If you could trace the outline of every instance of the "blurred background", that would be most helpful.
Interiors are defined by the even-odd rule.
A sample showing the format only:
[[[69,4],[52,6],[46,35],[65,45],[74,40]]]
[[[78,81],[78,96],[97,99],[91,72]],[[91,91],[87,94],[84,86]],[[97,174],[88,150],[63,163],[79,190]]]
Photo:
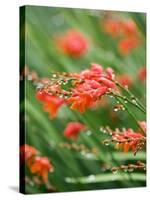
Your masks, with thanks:
[[[22,139],[25,134],[25,141],[21,140],[21,144],[27,144],[37,149],[41,155],[47,157],[51,162],[54,168],[53,172],[48,174],[48,178],[49,184],[42,184],[29,169],[25,166],[25,180],[25,193],[33,193],[56,192],[103,189],[146,186],[145,172],[138,170],[132,172],[118,172],[114,175],[110,169],[114,166],[118,166],[136,162],[139,160],[145,162],[146,156],[144,150],[139,152],[134,156],[132,152],[125,153],[120,150],[116,150],[112,144],[108,146],[103,144],[103,140],[109,137],[100,130],[100,126],[109,126],[113,129],[122,127],[131,128],[136,131],[137,126],[127,112],[122,110],[114,112],[115,99],[104,97],[99,104],[83,113],[71,110],[68,106],[62,105],[59,109],[55,118],[49,117],[49,113],[44,111],[41,103],[36,97],[36,92],[37,86],[34,80],[39,79],[45,82],[52,72],[77,72],[89,68],[90,63],[99,63],[105,68],[110,67],[114,70],[117,79],[123,86],[127,85],[134,95],[139,98],[144,105],[146,104],[146,87],[145,83],[146,75],[146,16],[144,13],[105,11],[80,9],[45,7],[31,6],[21,7],[20,22],[20,61],[21,75],[25,75],[25,86],[22,78],[20,90],[21,94],[20,110],[22,118],[22,124],[25,123],[25,133],[23,124],[21,127],[21,133]],[[64,130],[69,122],[79,122],[85,124],[90,129],[81,131],[77,141],[70,140],[64,136]],[[129,106],[129,108],[139,121],[146,121],[145,116],[133,106]],[[79,177],[84,177],[77,181]]]

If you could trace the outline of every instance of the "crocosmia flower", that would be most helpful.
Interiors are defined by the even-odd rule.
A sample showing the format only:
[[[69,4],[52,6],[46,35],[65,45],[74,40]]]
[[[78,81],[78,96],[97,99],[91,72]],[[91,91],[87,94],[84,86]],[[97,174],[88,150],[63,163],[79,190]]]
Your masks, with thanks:
[[[74,88],[72,90],[72,94],[67,100],[68,103],[71,104],[71,109],[78,110],[83,113],[86,109],[87,108],[91,107],[96,101],[100,100],[101,97],[108,92],[109,89],[112,88],[111,89],[115,87],[115,83],[113,81],[113,71],[111,68],[107,68],[105,71],[100,65],[93,63],[95,64],[92,64],[90,69],[82,71],[79,75],[79,76],[83,81],[80,83],[76,84]]]
[[[83,34],[78,31],[73,29],[69,29],[65,34],[64,32],[64,35],[58,37],[57,40],[57,45],[60,49],[61,50],[68,55],[75,57],[78,57],[84,55],[87,51],[89,47],[89,43],[87,39]]]
[[[118,45],[119,50],[121,54],[125,55],[131,52],[134,48],[138,47],[139,43],[139,39],[138,39],[134,37],[128,37],[130,38],[125,38],[121,39]]]
[[[38,152],[35,148],[26,144],[24,146],[23,144],[20,148],[21,163],[24,163],[25,161],[29,162],[27,161],[31,160]]]
[[[85,125],[81,123],[77,122],[72,122],[68,123],[64,131],[64,136],[68,138],[75,139],[76,140],[78,135],[80,132],[81,131],[85,129]]]
[[[42,178],[43,182],[47,182],[48,178],[48,174],[49,172],[53,172],[53,166],[50,161],[49,161],[47,157],[37,157],[33,160],[35,161],[31,164],[30,165],[30,169],[31,173],[35,173],[36,174]]]
[[[108,19],[104,21],[104,28],[105,32],[113,37],[118,37],[120,35],[121,29],[121,24],[119,20],[112,19]]]
[[[38,150],[33,147],[26,144],[20,147],[21,158],[21,164],[26,164],[29,169],[31,173],[35,174],[43,179],[41,180],[46,183],[48,179],[48,172],[53,172],[54,169],[52,164],[47,157],[41,157],[39,152],[38,151]],[[22,162],[23,159],[24,162]]]
[[[121,25],[122,26],[121,30],[122,28],[122,34],[127,37],[136,37],[138,35],[137,28],[137,27],[134,21],[130,19],[130,20],[123,21]]]
[[[121,131],[118,135],[118,133],[113,133],[113,137],[112,135],[113,140],[117,141],[116,149],[117,148],[121,148],[125,151],[123,152],[128,152],[130,148],[135,153],[138,149],[141,146],[139,145],[143,145],[143,141],[145,140],[144,134],[143,136],[141,133],[134,132],[132,129],[128,129],[124,131],[121,134]]]
[[[36,98],[43,103],[43,107],[44,111],[49,113],[50,118],[52,119],[56,117],[59,109],[64,103],[64,100],[56,96],[54,96],[43,91],[39,90],[36,94]]]

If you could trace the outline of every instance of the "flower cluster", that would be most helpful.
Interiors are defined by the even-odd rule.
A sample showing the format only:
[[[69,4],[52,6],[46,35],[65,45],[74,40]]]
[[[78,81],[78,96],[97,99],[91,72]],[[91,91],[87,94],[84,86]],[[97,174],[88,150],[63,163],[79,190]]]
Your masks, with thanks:
[[[53,172],[54,169],[52,164],[47,157],[43,157],[39,156],[39,152],[33,147],[26,144],[24,146],[23,144],[20,148],[21,163],[23,164],[25,162],[29,168],[31,172],[32,173],[38,175],[40,177],[45,184],[48,180],[48,172]]]
[[[45,102],[52,98],[51,95],[59,97],[60,101],[58,101],[56,108],[60,107],[64,102],[70,105],[71,105],[71,109],[80,111],[82,113],[88,108],[92,107],[97,102],[101,99],[101,97],[110,91],[110,90],[115,88],[114,75],[113,71],[110,67],[104,70],[101,65],[94,63],[92,65],[91,63],[91,68],[89,69],[84,70],[79,73],[62,73],[54,74],[55,77],[56,75],[56,81],[55,78],[50,79],[50,83],[46,84],[44,88],[39,91],[38,90],[37,97],[38,99]],[[70,88],[64,89],[64,85],[66,85],[69,81],[70,80],[71,80],[71,84]],[[44,93],[44,97],[43,99],[43,95]],[[53,110],[57,111],[57,109]]]
[[[112,142],[116,143],[115,147],[117,148],[115,149],[123,149],[125,153],[126,151],[127,153],[130,149],[134,152],[134,156],[136,154],[138,150],[142,149],[145,144],[146,140],[146,137],[142,134],[139,132],[132,131],[134,130],[130,128],[129,129],[125,129],[125,128],[121,130],[117,129],[115,131],[111,131],[113,130],[106,128],[108,129],[104,130],[110,134],[112,138],[110,140],[106,140],[105,139],[104,144],[108,144]],[[145,128],[145,124],[144,122],[140,122],[144,126]]]
[[[89,43],[87,39],[83,34],[78,31],[74,29],[70,29],[66,31],[67,32],[62,35],[63,36],[58,36],[56,40],[57,45],[59,48],[61,50],[68,55],[75,57],[78,57],[84,55],[87,51],[89,47]]]
[[[112,19],[108,19],[104,20],[104,28],[105,32],[106,32],[113,37],[115,37],[119,38],[118,48],[121,54],[125,55],[131,52],[131,50],[139,46],[140,42],[140,39],[136,24],[135,23],[133,20],[122,20],[115,18],[116,19],[110,18]]]
[[[113,81],[113,75],[114,77],[113,71],[111,68],[107,68],[105,71],[100,65],[96,64],[92,64],[90,69],[82,71],[79,75],[79,77],[82,81],[81,82],[77,82],[75,86],[72,90],[72,94],[67,100],[68,103],[71,104],[71,109],[78,110],[81,112],[83,112],[86,110],[85,109],[89,108],[105,94],[109,91],[109,89],[113,88],[115,87],[115,83]]]

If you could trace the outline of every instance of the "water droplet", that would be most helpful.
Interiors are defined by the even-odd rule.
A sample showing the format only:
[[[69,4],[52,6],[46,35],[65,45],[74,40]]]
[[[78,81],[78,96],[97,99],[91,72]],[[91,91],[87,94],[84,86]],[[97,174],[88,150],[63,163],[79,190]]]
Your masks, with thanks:
[[[32,81],[32,75],[30,73],[27,77],[28,80],[31,81]]]
[[[84,156],[89,159],[93,158],[94,155],[92,153],[88,153]]]
[[[114,168],[113,170],[112,168],[112,173],[115,174],[119,173],[118,172],[118,169]]]
[[[125,110],[125,107],[122,107],[122,110]]]
[[[128,102],[129,101],[125,100],[124,103],[127,104]]]
[[[89,129],[86,133],[89,137],[92,133]]]
[[[134,99],[132,99],[132,103],[137,104],[136,100]]]
[[[114,111],[117,112],[118,110],[118,108],[114,108]]]
[[[55,78],[56,78],[56,74],[53,74],[52,77]]]
[[[102,131],[104,130],[103,127],[100,127],[100,131],[104,132]]]
[[[133,172],[134,170],[134,168],[130,168],[129,167],[128,172]]]
[[[81,151],[81,155],[84,156],[86,155],[86,152],[85,151]]]
[[[104,143],[107,147],[110,143],[110,141],[106,140],[105,139]]]
[[[63,95],[58,96],[61,98],[63,98]]]

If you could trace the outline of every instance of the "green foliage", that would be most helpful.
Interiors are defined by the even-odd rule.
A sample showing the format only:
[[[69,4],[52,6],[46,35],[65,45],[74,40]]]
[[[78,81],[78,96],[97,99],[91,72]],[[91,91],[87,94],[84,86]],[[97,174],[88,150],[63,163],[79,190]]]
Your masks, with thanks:
[[[102,141],[108,137],[99,130],[100,126],[104,126],[109,125],[111,128],[122,127],[137,129],[135,122],[130,117],[126,111],[119,111],[116,113],[113,111],[114,99],[109,99],[109,104],[105,107],[100,107],[95,110],[88,110],[82,114],[76,111],[73,111],[68,107],[64,105],[59,111],[57,118],[51,120],[47,113],[43,111],[42,104],[35,98],[36,88],[31,81],[26,80],[25,84],[25,123],[26,127],[25,132],[25,143],[35,147],[40,151],[42,155],[47,156],[53,163],[55,169],[53,173],[49,173],[49,180],[57,192],[65,191],[86,190],[107,188],[130,187],[138,187],[145,186],[145,172],[140,171],[113,174],[110,169],[102,170],[105,163],[111,167],[116,166],[137,160],[145,161],[145,152],[141,151],[135,156],[130,152],[126,154],[121,151],[114,149],[113,145],[107,146],[103,145]],[[145,42],[145,14],[141,13],[114,12],[120,16],[133,19],[136,22],[143,41],[139,48],[132,51],[129,55],[123,56],[118,52],[116,40],[105,33],[102,26],[102,22],[104,11],[97,11],[76,9],[56,8],[29,6],[25,6],[25,24],[22,23],[21,31],[25,31],[25,64],[32,70],[37,72],[39,77],[50,77],[52,71],[67,72],[78,72],[89,67],[90,63],[99,63],[105,67],[109,66],[113,68],[116,74],[121,74],[126,73],[131,75],[134,81],[133,86],[130,88],[133,94],[145,105],[145,84],[140,82],[137,77],[138,69],[146,64],[145,55],[146,55]],[[88,53],[79,58],[75,58],[68,56],[57,49],[55,42],[55,37],[70,28],[74,28],[84,33],[89,39],[91,43],[91,47]],[[79,121],[85,124],[91,131],[90,136],[84,131],[80,134],[76,144],[82,144],[91,149],[95,147],[98,149],[98,155],[89,156],[85,156],[82,152],[61,148],[59,144],[65,142],[74,143],[62,135],[68,121]],[[38,193],[47,192],[46,186],[37,186],[32,180],[31,183],[26,183],[26,193]],[[131,105],[127,104],[130,110],[134,114],[138,120],[145,120],[144,115]],[[26,170],[26,175],[32,179],[32,175]],[[69,87],[72,81],[63,88]],[[24,102],[20,103],[23,107]]]

